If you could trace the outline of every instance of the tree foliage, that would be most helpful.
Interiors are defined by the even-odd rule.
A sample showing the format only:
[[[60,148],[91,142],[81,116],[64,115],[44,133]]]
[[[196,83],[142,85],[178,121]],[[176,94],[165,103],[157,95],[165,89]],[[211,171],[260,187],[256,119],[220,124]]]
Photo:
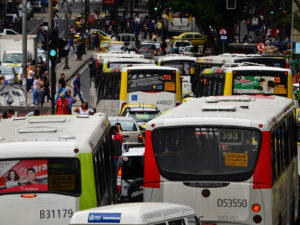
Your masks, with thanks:
[[[291,0],[236,0],[236,10],[230,10],[226,9],[226,0],[154,0],[150,0],[150,4],[155,5],[159,5],[163,9],[170,9],[174,12],[191,13],[195,18],[198,24],[204,32],[208,35],[210,40],[214,39],[214,34],[222,28],[224,28],[228,31],[229,39],[233,32],[233,24],[237,24],[237,22],[245,20],[245,21],[250,20],[254,17],[259,18],[261,26],[265,28],[279,28],[282,34],[290,34],[291,14]],[[298,13],[300,8],[300,0],[295,0],[294,17],[294,28],[300,31],[300,13]],[[271,12],[272,9],[273,15]]]

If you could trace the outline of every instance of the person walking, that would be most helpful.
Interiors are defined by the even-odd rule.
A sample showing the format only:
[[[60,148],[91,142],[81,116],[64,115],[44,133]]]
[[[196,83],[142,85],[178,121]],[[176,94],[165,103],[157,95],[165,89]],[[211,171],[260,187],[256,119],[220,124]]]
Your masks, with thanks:
[[[70,34],[69,42],[70,50],[72,46],[74,52],[76,52],[75,49],[74,45],[74,41],[73,34]]]
[[[65,99],[65,95],[64,93],[60,93],[60,98],[57,100],[56,105],[56,114],[60,114],[58,115],[65,114],[69,114],[69,101],[66,97]]]
[[[78,73],[74,81],[73,82],[74,87],[73,88],[74,93],[73,96],[74,98],[78,95],[82,104],[84,101],[81,95],[80,88],[81,85],[80,80],[80,75],[81,77],[80,73]]]
[[[58,82],[58,88],[57,95],[55,101],[57,101],[59,97],[60,93],[62,93],[66,94],[65,91],[66,93],[66,89],[65,89],[67,84],[65,80],[65,73],[63,73],[62,72],[61,77]]]
[[[71,89],[67,89],[66,96],[66,97],[69,101],[69,114],[72,114],[72,107],[73,103],[75,103],[78,101],[70,94],[72,94]]]

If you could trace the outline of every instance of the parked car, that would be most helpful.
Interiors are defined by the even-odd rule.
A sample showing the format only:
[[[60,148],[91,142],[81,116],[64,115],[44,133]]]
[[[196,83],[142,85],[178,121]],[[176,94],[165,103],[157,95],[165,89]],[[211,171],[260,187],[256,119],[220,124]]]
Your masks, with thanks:
[[[19,35],[19,33],[12,29],[3,29],[4,30],[0,33],[0,37],[2,35]]]
[[[116,124],[116,123],[120,123],[123,130],[123,140],[124,148],[126,148],[128,146],[132,147],[137,146],[137,147],[142,146],[144,146],[144,139],[142,135],[138,125],[134,119],[130,117],[110,117],[107,119],[111,122],[110,123],[112,126]]]
[[[41,12],[42,10],[42,5],[40,0],[34,0],[36,1],[32,1],[33,9],[34,12]]]
[[[145,147],[135,147],[133,148],[128,148],[124,151],[119,159],[117,170],[117,177],[118,199],[119,202],[143,202],[143,193],[144,171],[144,159]]]
[[[140,54],[144,55],[144,58],[152,59],[156,56],[158,56],[162,55],[162,50],[159,43],[147,41],[148,42],[141,42],[141,46],[137,53]]]
[[[1,77],[3,74],[5,77],[5,81],[6,79],[7,84],[16,84],[17,79],[16,74],[14,67],[5,67],[1,66],[0,69],[0,73]]]
[[[27,19],[28,19],[32,17],[33,17],[33,7],[31,2],[29,1],[27,1]],[[23,15],[23,5],[21,2],[18,6],[18,11],[20,19],[22,19]]]
[[[200,45],[204,45],[204,44],[207,40],[207,36],[196,32],[185,32],[187,33],[183,33],[177,36],[173,36],[172,39],[172,43],[174,44],[176,40],[186,40],[190,41],[192,45],[196,45],[196,44]]]
[[[19,31],[21,27],[20,21],[17,15],[18,14],[14,14],[8,13],[10,14],[6,14],[3,21],[4,28],[8,29],[12,29],[18,32],[19,32]]]
[[[192,45],[190,41],[184,40],[178,40],[174,42],[173,47],[174,53],[179,54],[181,54],[183,51],[185,47],[190,46],[192,47]]]

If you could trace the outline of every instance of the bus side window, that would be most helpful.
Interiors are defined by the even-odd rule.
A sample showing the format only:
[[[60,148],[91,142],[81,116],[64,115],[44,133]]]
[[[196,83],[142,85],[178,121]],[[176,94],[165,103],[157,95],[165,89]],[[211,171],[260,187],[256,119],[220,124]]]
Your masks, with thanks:
[[[199,221],[197,217],[188,217],[187,220],[188,224],[186,225],[200,225]]]
[[[185,225],[184,219],[178,219],[176,220],[168,221],[168,224],[171,225]]]
[[[100,206],[101,204],[102,199],[104,195],[105,189],[105,180],[103,179],[104,177],[103,165],[104,161],[102,156],[103,148],[103,142],[101,139],[101,141],[97,146],[94,152],[93,152],[95,179],[96,190],[97,200],[97,205]]]

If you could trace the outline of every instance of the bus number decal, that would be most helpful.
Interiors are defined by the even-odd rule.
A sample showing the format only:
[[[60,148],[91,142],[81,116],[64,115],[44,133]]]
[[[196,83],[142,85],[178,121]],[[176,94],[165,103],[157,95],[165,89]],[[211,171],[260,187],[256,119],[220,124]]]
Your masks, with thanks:
[[[172,105],[173,104],[173,100],[159,100],[155,103],[158,105]]]
[[[62,218],[71,218],[73,214],[73,210],[71,209],[61,209],[53,210],[55,209],[50,210],[46,209],[47,210],[40,210],[40,219],[45,219]]]
[[[274,82],[276,83],[280,83],[280,77],[274,77]]]
[[[247,205],[247,200],[245,199],[217,199],[217,207],[232,208],[230,207],[235,208],[239,208],[241,207],[246,208],[248,204]]]

